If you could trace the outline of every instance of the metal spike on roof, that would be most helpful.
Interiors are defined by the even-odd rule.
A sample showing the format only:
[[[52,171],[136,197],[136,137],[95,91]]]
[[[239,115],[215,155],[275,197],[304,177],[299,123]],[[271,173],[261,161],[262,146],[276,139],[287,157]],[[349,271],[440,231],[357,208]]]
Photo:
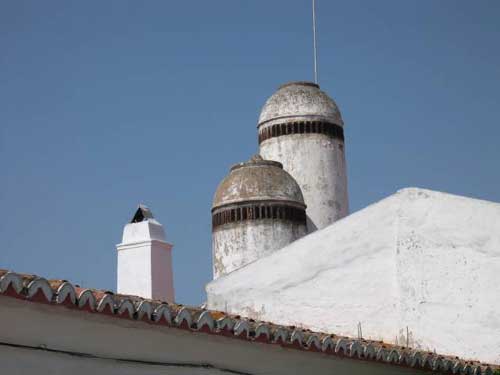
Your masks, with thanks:
[[[142,204],[140,204],[132,219],[129,223],[136,223],[144,221],[149,219],[153,219],[154,218],[152,213],[150,209],[146,206]]]

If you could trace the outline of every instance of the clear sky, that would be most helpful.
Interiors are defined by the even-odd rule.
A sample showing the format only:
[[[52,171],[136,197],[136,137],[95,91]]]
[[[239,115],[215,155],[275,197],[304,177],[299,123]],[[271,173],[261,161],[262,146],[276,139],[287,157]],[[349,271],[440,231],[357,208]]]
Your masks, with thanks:
[[[141,1],[8,1],[0,2],[0,201],[3,217],[0,221],[0,267],[52,278],[64,278],[91,288],[116,289],[116,244],[120,241],[123,227],[141,201],[150,206],[157,219],[165,225],[168,240],[174,243],[174,273],[177,298],[180,303],[195,304],[204,301],[204,284],[211,279],[211,199],[216,187],[233,163],[246,160],[257,151],[256,124],[261,106],[282,82],[312,79],[312,41],[310,0]],[[319,58],[320,86],[336,100],[344,117],[351,207],[354,212],[405,187],[417,186],[500,202],[500,0],[341,1],[318,0]]]

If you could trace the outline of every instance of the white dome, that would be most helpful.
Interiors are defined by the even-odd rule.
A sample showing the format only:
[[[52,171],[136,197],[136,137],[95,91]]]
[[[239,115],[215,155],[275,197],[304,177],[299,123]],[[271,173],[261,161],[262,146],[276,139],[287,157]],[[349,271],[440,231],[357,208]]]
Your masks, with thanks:
[[[291,202],[305,207],[304,201],[301,189],[295,180],[290,174],[283,170],[282,164],[276,161],[264,160],[260,155],[256,155],[247,162],[238,164],[232,167],[229,175],[220,183],[214,196],[212,208],[216,208],[225,205],[241,202],[260,201],[272,201]]]
[[[298,118],[303,117],[325,121],[342,126],[343,124],[340,112],[335,102],[324,92],[320,90],[319,85],[309,82],[291,82],[281,86],[266,102],[261,112],[259,119],[259,126],[269,121],[286,118]]]

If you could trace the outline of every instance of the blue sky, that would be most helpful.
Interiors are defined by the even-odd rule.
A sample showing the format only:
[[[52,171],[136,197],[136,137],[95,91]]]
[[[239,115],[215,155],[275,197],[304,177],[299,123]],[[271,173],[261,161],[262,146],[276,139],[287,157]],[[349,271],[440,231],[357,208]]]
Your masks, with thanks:
[[[123,225],[131,218],[138,203],[147,203],[166,228],[168,239],[174,243],[174,270],[177,298],[180,303],[197,304],[204,300],[204,284],[211,279],[210,205],[215,188],[232,164],[245,160],[257,151],[256,124],[261,105],[282,82],[312,79],[312,44],[310,1],[281,0],[226,1],[3,1],[0,5],[0,202],[2,209],[0,267],[52,278],[64,278],[85,286],[114,290],[116,275],[116,243],[120,242]],[[500,202],[500,1],[318,1],[319,54],[319,85],[336,100],[344,117],[351,207],[354,212],[405,187],[417,186]]]

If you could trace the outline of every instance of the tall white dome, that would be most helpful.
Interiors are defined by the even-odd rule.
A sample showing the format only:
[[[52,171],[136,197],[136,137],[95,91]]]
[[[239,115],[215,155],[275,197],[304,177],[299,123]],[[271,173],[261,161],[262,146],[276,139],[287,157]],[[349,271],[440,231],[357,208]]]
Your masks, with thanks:
[[[285,170],[293,176],[300,186],[307,206],[307,223],[309,232],[326,227],[349,213],[344,140],[344,124],[339,110],[336,104],[317,84],[308,82],[292,82],[281,86],[266,102],[259,117],[258,129],[260,152],[263,158],[280,162]]]

